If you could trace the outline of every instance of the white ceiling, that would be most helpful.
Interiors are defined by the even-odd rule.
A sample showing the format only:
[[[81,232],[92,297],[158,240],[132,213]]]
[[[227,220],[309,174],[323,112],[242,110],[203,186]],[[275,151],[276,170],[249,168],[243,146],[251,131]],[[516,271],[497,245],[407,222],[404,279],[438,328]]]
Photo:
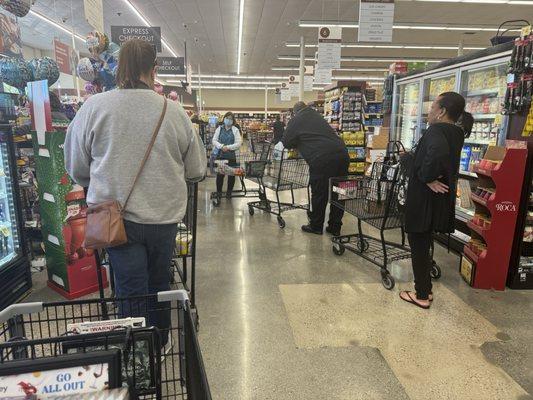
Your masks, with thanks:
[[[203,74],[235,74],[237,67],[237,53],[239,10],[239,0],[131,0],[137,9],[155,26],[161,26],[163,36],[177,53],[183,56],[184,48],[183,44],[186,40],[192,66],[200,65]],[[358,20],[358,0],[245,0],[241,73],[249,75],[287,75],[287,72],[272,71],[272,67],[287,66],[295,67],[299,62],[278,60],[279,55],[299,55],[299,49],[285,47],[286,42],[297,42],[302,34],[308,43],[316,43],[317,28],[302,28],[297,25],[300,20],[328,21],[337,20],[354,22]],[[503,21],[527,16],[533,21],[533,0],[531,5],[485,4],[442,2],[424,2],[412,0],[396,0],[395,23],[414,25],[477,26],[496,28]],[[393,43],[412,45],[457,45],[463,37],[465,46],[489,46],[493,32],[475,32],[469,36],[460,31],[410,30],[394,30]],[[69,27],[73,25],[75,31],[83,36],[92,29],[84,20],[83,0],[36,0],[33,9]],[[457,55],[457,50],[343,48],[342,57],[405,58],[448,58]],[[32,15],[20,19],[24,42],[35,47],[50,49],[54,37],[60,37],[66,41],[70,40],[67,35]],[[104,6],[105,29],[108,33],[111,25],[143,25],[123,0],[103,0]],[[357,30],[344,28],[343,33],[343,43],[357,43]],[[388,63],[367,62],[359,63],[345,62],[344,67],[386,67]],[[315,48],[307,48],[307,56],[314,56]],[[83,46],[82,41],[77,41],[78,46]]]

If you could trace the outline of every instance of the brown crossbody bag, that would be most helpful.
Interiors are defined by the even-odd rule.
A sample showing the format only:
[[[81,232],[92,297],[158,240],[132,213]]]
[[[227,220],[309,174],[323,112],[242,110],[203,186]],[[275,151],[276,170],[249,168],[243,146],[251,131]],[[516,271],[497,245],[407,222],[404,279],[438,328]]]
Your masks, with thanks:
[[[124,213],[135,186],[143,170],[154,144],[166,113],[167,105],[167,100],[165,99],[162,112],[137,174],[135,177],[130,190],[123,205],[117,200],[110,200],[88,207],[87,212],[87,222],[84,247],[88,249],[97,249],[108,248],[122,245],[127,243],[127,237],[124,225]]]

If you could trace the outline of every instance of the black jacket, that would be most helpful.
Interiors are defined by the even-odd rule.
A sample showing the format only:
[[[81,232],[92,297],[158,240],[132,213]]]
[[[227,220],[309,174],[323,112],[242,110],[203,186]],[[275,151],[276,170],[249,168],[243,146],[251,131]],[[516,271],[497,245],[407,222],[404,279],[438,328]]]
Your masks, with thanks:
[[[292,117],[287,126],[285,132],[281,141],[285,147],[291,149],[296,148],[309,165],[321,157],[336,153],[347,154],[347,150],[345,144],[327,122],[322,115],[310,108],[305,108]]]
[[[274,138],[273,140],[274,144],[277,144],[282,139],[284,132],[285,128],[285,124],[281,121],[275,121],[272,127],[273,129]]]
[[[430,126],[419,142],[414,155],[414,163],[408,185],[406,204],[405,226],[406,232],[423,232],[434,231],[444,233],[450,233],[454,231],[457,183],[461,152],[464,142],[464,134],[462,129],[454,125],[445,123],[438,123]],[[426,184],[438,180],[449,186],[449,192],[445,194],[435,194]]]

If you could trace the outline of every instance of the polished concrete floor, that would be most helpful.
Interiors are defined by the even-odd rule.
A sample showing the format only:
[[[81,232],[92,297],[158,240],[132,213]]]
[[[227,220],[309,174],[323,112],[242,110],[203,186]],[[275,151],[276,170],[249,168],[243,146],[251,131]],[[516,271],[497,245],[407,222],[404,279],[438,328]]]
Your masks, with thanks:
[[[533,292],[508,290],[504,292],[474,290],[464,283],[458,273],[459,257],[437,246],[435,258],[443,270],[443,276],[435,286],[435,302],[428,312],[403,303],[398,297],[399,289],[410,289],[412,277],[408,261],[396,263],[390,268],[398,283],[391,292],[382,287],[378,268],[349,252],[340,257],[332,254],[330,237],[302,234],[299,226],[306,221],[305,212],[300,210],[285,213],[286,229],[279,229],[275,217],[257,211],[253,217],[249,215],[245,199],[222,200],[220,207],[214,208],[208,198],[215,182],[209,178],[200,188],[197,266],[197,301],[200,318],[200,342],[214,399],[234,400],[287,399],[521,399],[533,399]],[[51,299],[55,296],[48,288],[41,288],[37,287],[31,298]],[[354,229],[354,220],[346,216],[343,231],[347,233]]]

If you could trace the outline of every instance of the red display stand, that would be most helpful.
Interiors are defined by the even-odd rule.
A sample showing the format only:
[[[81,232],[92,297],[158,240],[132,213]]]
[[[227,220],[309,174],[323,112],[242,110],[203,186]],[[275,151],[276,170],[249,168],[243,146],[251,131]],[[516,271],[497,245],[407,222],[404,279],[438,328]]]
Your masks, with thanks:
[[[506,147],[489,147],[484,159],[472,169],[478,176],[476,193],[472,193],[472,199],[476,206],[476,217],[469,221],[468,225],[471,230],[472,242],[464,246],[464,254],[461,261],[461,275],[473,288],[486,289],[504,290],[510,262],[521,198],[522,187],[527,157],[527,151],[522,142],[508,141]]]

